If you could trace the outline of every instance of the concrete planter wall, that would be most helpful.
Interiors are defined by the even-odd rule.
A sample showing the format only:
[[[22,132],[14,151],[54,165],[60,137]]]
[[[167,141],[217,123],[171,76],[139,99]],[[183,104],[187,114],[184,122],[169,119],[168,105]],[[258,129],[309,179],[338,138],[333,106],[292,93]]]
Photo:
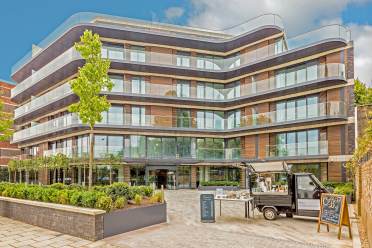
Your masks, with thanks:
[[[21,221],[26,223],[78,237],[94,241],[117,234],[138,229],[148,226],[161,223],[166,222],[166,203],[134,208],[117,210],[112,212],[107,213],[103,210],[84,208],[58,204],[40,202],[4,197],[0,197],[0,216],[6,217]]]
[[[228,191],[237,191],[241,188],[238,186],[200,186],[199,185],[198,190],[207,191],[214,191],[218,188],[221,188]]]

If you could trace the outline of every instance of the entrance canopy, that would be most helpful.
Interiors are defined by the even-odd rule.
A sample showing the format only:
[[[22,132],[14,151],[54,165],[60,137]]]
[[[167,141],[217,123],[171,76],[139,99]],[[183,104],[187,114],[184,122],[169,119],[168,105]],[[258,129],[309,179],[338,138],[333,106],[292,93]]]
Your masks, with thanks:
[[[277,161],[279,162],[270,162],[252,163],[248,163],[248,167],[250,168],[252,172],[258,173],[271,172],[289,172],[286,162],[282,161]]]

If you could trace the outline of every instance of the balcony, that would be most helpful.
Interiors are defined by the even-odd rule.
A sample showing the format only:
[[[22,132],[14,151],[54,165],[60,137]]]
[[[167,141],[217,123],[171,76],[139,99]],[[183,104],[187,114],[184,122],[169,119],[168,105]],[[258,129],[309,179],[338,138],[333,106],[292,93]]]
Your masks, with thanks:
[[[188,154],[182,154],[177,152],[175,146],[173,151],[169,151],[165,152],[160,151],[155,154],[152,152],[147,151],[143,151],[142,154],[130,155],[129,154],[130,147],[116,146],[94,146],[94,157],[97,159],[104,159],[106,155],[111,154],[115,155],[119,155],[122,159],[127,160],[142,160],[146,159],[160,160],[164,159],[165,160],[169,159],[174,160],[206,160],[210,161],[227,160],[237,160],[241,158],[241,148],[229,148],[221,149],[203,148],[191,149]],[[43,153],[44,156],[50,156],[58,154],[63,154],[70,158],[88,158],[89,152],[88,147],[80,148],[86,151],[86,153],[82,153],[77,147],[66,147],[60,148],[45,150]]]
[[[296,70],[293,70],[289,73],[278,73],[276,77],[271,77],[264,80],[255,81],[250,83],[229,88],[213,88],[207,85],[201,89],[196,86],[189,87],[189,95],[182,95],[177,86],[168,85],[145,82],[142,82],[138,89],[132,89],[129,82],[115,81],[115,86],[111,92],[103,92],[104,94],[111,95],[123,94],[127,95],[138,96],[155,97],[203,101],[220,102],[231,101],[264,94],[270,92],[288,89],[296,86],[323,79],[336,77],[345,78],[345,65],[340,63],[332,63],[328,64],[317,64],[307,67],[302,66]],[[23,105],[15,110],[15,119],[19,118],[26,114],[48,105],[61,99],[73,94],[71,89],[69,83],[66,83],[39,97],[33,98],[30,102]]]
[[[328,155],[328,141],[316,141],[312,142],[294,143],[275,145],[270,145],[266,146],[266,158],[271,159],[291,158],[309,156],[324,156]]]
[[[150,115],[136,115],[128,114],[108,113],[106,119],[96,125],[96,127],[115,128],[147,129],[145,128],[158,129],[201,132],[215,131],[220,132],[225,132],[267,127],[271,126],[291,124],[301,122],[313,121],[328,118],[346,118],[346,108],[344,102],[329,102],[307,105],[295,108],[290,108],[280,111],[275,111],[246,116],[236,119],[215,116],[211,118],[185,117],[170,116]],[[12,142],[15,143],[67,129],[74,127],[86,127],[75,114],[69,114],[16,132],[14,133]],[[283,119],[283,111],[287,113],[287,117]]]
[[[114,62],[124,62],[142,65],[149,65],[170,67],[200,71],[211,72],[225,72],[239,69],[248,65],[273,57],[277,56],[324,41],[335,39],[339,39],[348,42],[350,38],[350,33],[345,27],[338,25],[330,25],[306,33],[295,37],[279,41],[273,44],[258,48],[248,52],[238,54],[234,56],[226,57],[221,57],[206,55],[191,56],[153,52],[151,51],[128,49],[104,46],[102,50],[102,55]],[[72,47],[21,82],[12,90],[11,97],[13,98],[19,94],[64,66],[73,61],[81,60],[80,54]]]

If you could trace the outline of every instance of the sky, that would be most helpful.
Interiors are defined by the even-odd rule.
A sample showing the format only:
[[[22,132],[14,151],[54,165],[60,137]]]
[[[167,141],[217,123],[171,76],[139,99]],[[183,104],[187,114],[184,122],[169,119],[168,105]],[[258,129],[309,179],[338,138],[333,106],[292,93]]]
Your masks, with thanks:
[[[78,12],[94,12],[160,22],[214,29],[222,29],[239,23],[265,13],[275,13],[282,17],[286,32],[289,37],[329,24],[342,24],[350,28],[354,42],[355,56],[355,77],[372,86],[372,0],[240,0],[114,0],[65,0],[61,1],[53,0],[1,0],[0,30],[1,34],[0,45],[0,78],[10,80],[11,67],[27,53],[31,50],[32,44],[37,44],[69,17]]]

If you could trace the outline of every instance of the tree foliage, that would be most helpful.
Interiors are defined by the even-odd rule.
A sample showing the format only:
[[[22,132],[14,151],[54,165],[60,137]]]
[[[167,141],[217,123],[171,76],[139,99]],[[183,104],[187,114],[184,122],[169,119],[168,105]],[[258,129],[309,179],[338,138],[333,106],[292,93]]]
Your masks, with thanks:
[[[11,137],[13,133],[13,128],[12,130],[13,125],[13,121],[12,114],[8,113],[3,111],[3,102],[0,101],[0,141],[7,141]]]
[[[85,61],[85,65],[79,69],[79,73],[78,77],[70,82],[72,91],[79,97],[79,102],[70,105],[68,109],[71,112],[76,113],[84,124],[89,124],[90,128],[93,129],[96,123],[102,121],[102,112],[108,111],[110,107],[110,103],[107,101],[106,96],[100,95],[101,91],[104,89],[111,91],[113,84],[108,76],[108,72],[110,65],[110,60],[101,58],[101,49],[102,45],[98,34],[94,34],[87,29],[81,37],[80,36],[81,41],[75,44],[75,49],[78,51]]]
[[[357,78],[354,82],[354,90],[355,104],[358,105],[363,105],[372,104],[372,88],[368,87],[358,79]]]

